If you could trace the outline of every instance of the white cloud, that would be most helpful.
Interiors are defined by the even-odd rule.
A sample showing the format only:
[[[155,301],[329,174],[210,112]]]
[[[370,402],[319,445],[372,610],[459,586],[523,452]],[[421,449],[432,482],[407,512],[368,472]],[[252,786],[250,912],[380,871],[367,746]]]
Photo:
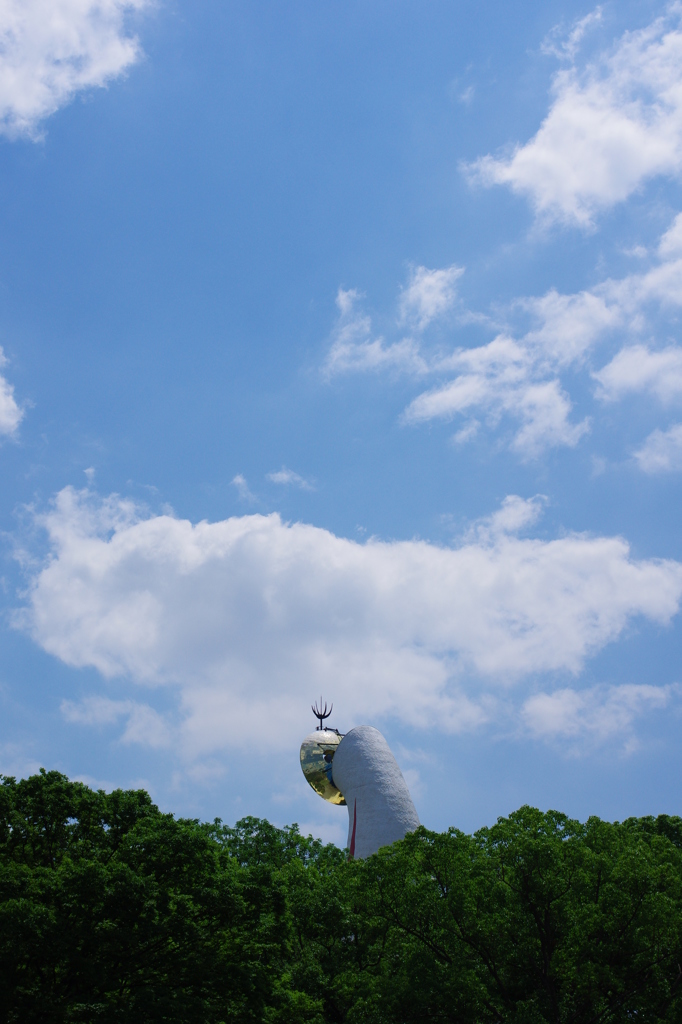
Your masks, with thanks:
[[[682,471],[682,424],[676,424],[664,432],[659,429],[654,430],[646,439],[641,448],[634,453],[636,459],[641,469],[649,474],[678,471]]]
[[[510,322],[490,342],[467,348],[457,347],[448,354],[407,339],[392,345],[371,337],[371,322],[354,311],[357,293],[343,292],[341,323],[327,363],[358,371],[396,367],[417,377],[436,377],[439,381],[416,396],[403,413],[403,423],[414,424],[466,415],[470,421],[453,435],[453,442],[461,446],[476,435],[482,415],[488,427],[497,430],[504,419],[515,423],[506,443],[524,459],[535,459],[554,446],[575,446],[590,428],[590,417],[573,422],[571,399],[565,385],[565,372],[588,369],[599,344],[628,341],[604,368],[592,374],[599,384],[599,398],[613,401],[635,391],[648,391],[666,403],[682,395],[682,349],[675,346],[654,350],[638,341],[644,331],[655,334],[661,317],[682,308],[682,215],[677,216],[663,236],[647,270],[618,279],[609,279],[575,294],[563,294],[552,288],[542,296],[519,298],[510,303],[507,313]],[[469,314],[469,319],[491,326],[488,318]],[[417,326],[419,303],[413,300],[413,324]]]
[[[118,76],[140,58],[139,40],[126,33],[126,16],[149,5],[152,0],[0,0],[0,130],[11,137],[21,135],[36,137],[41,121],[69,102],[81,90],[101,86]]]
[[[545,495],[538,495],[531,499],[524,499],[517,495],[509,495],[503,501],[500,509],[491,515],[480,520],[476,525],[476,534],[480,540],[485,541],[507,534],[515,534],[535,523],[542,515],[546,499]]]
[[[344,370],[375,370],[395,367],[418,376],[458,372],[456,378],[427,390],[412,401],[404,413],[404,422],[413,424],[439,418],[447,418],[476,409],[487,413],[489,423],[496,426],[503,415],[521,421],[509,444],[525,458],[536,458],[552,446],[575,446],[589,428],[589,421],[571,422],[572,405],[555,372],[583,361],[588,351],[605,332],[620,324],[623,315],[616,301],[588,291],[565,296],[552,289],[544,296],[517,300],[512,308],[529,316],[534,325],[517,339],[504,332],[485,345],[457,349],[446,357],[441,353],[426,354],[411,338],[387,346],[382,338],[372,340],[370,319],[355,312],[357,292],[339,292],[340,323],[327,360],[327,374]],[[401,314],[422,326],[453,302],[454,290],[446,301],[447,288],[453,289],[462,268],[452,267],[440,272],[419,268],[401,299]],[[459,445],[475,435],[474,428],[465,428],[454,436]]]
[[[418,344],[410,337],[387,346],[382,338],[372,338],[371,318],[358,312],[356,307],[361,295],[355,290],[346,290],[339,288],[336,301],[339,311],[339,319],[333,335],[333,340],[325,362],[324,371],[327,378],[341,373],[390,369],[414,373],[426,372],[427,366],[420,354]]]
[[[477,436],[480,426],[479,420],[472,419],[453,435],[452,442],[457,445],[464,445]]]
[[[673,685],[663,686],[626,684],[606,687],[595,687],[585,690],[566,688],[549,693],[539,693],[527,698],[521,710],[522,721],[533,735],[549,739],[576,739],[601,742],[632,733],[632,726],[643,713],[666,708],[679,693],[680,687]]]
[[[23,416],[23,412],[14,398],[14,387],[0,374],[0,435],[6,435],[10,436],[14,434]],[[0,368],[7,362],[0,347]]]
[[[566,221],[589,227],[598,211],[626,199],[647,180],[657,175],[679,176],[682,166],[682,32],[680,28],[681,5],[675,3],[646,29],[624,34],[615,47],[581,70],[574,67],[558,71],[553,81],[553,103],[536,135],[524,145],[517,146],[509,158],[483,157],[468,168],[473,178],[486,185],[503,184],[529,197],[541,219]]]
[[[644,345],[634,345],[623,349],[602,369],[594,375],[600,386],[600,394],[603,399],[613,401],[633,392],[649,392],[665,403],[682,396],[682,349],[674,345],[659,351],[652,351]]]
[[[73,667],[94,667],[107,678],[126,677],[151,687],[170,686],[178,691],[177,746],[189,757],[204,756],[223,747],[243,747],[258,735],[264,715],[279,725],[270,742],[285,749],[300,732],[300,712],[322,681],[340,709],[352,709],[357,721],[391,714],[415,726],[436,726],[454,732],[479,726],[494,713],[493,689],[533,673],[560,670],[578,673],[586,658],[620,636],[636,615],[665,625],[677,611],[682,593],[682,566],[674,561],[634,560],[624,539],[570,534],[551,541],[518,538],[512,531],[530,525],[540,506],[514,497],[457,548],[442,548],[422,541],[358,543],[305,524],[284,525],[277,515],[235,517],[222,522],[193,524],[166,516],[147,516],[114,496],[102,501],[67,487],[41,521],[49,534],[52,556],[31,581],[26,609],[15,619],[47,651]],[[125,738],[145,742],[146,733],[168,738],[159,721],[148,723],[143,710],[97,703],[66,713],[102,719],[120,712],[129,715]]]
[[[433,270],[420,266],[413,270],[409,284],[402,292],[400,303],[401,320],[414,324],[418,330],[424,330],[431,321],[443,315],[453,307],[457,296],[456,283],[464,272],[465,268],[454,265],[446,268]]]
[[[664,259],[668,259],[682,256],[682,214],[677,214],[668,230],[663,235],[660,240],[658,250],[660,256]]]
[[[267,479],[275,483],[283,485],[294,485],[304,490],[315,490],[312,485],[297,473],[283,466],[281,470],[267,474]]]
[[[525,459],[539,457],[546,449],[556,446],[575,446],[589,428],[588,418],[578,423],[571,422],[572,404],[556,374],[570,366],[581,365],[596,342],[623,322],[625,299],[631,307],[633,291],[647,298],[672,286],[648,280],[657,268],[644,281],[643,277],[623,282],[606,282],[604,295],[597,289],[566,296],[552,289],[543,296],[518,299],[511,304],[510,313],[524,315],[531,327],[516,337],[507,329],[485,345],[456,349],[448,355],[428,349],[409,338],[388,345],[383,338],[373,338],[370,318],[357,312],[358,292],[340,290],[336,300],[341,314],[325,367],[328,376],[338,372],[398,369],[417,377],[458,374],[453,379],[430,388],[412,401],[404,413],[404,422],[413,424],[478,411],[486,413],[488,424],[496,427],[503,415],[519,421],[509,445]],[[454,305],[457,281],[464,269],[454,265],[437,271],[418,267],[400,298],[400,318],[419,330]],[[466,427],[455,434],[455,443],[462,444],[475,435],[474,427]]]
[[[536,360],[553,368],[563,368],[582,361],[589,350],[606,331],[618,325],[621,320],[621,313],[618,307],[612,303],[608,303],[602,295],[587,291],[566,295],[553,290],[538,298],[525,298],[517,301],[515,305],[529,313],[537,322],[538,326],[526,333],[521,340],[524,347],[532,351]]]
[[[646,308],[650,303],[655,303],[662,307],[679,307],[682,303],[682,261],[679,257],[664,260],[643,274],[634,274],[620,280],[607,280],[593,290],[602,296],[611,307],[632,330],[642,330]]]
[[[514,438],[511,447],[525,458],[539,457],[547,448],[559,446],[574,447],[583,435],[589,431],[590,424],[587,418],[576,424],[570,423],[569,418],[572,407],[570,401],[557,380],[553,380],[530,385],[509,396],[508,410],[521,419],[521,426]]]
[[[64,700],[61,704],[60,709],[67,722],[90,725],[103,725],[114,724],[123,716],[130,712],[132,705],[132,701],[116,700],[103,697],[91,696],[80,702],[76,702]]]
[[[456,414],[474,409],[484,409],[495,423],[505,413],[521,421],[510,446],[525,458],[536,458],[548,448],[559,445],[574,446],[589,428],[588,420],[576,424],[570,423],[571,403],[557,379],[538,380],[532,354],[527,347],[506,336],[499,336],[487,345],[472,349],[459,350],[447,360],[448,367],[463,366],[468,370],[449,382],[421,394],[411,402],[404,414],[405,422],[413,424],[439,418],[449,419]]]
[[[256,496],[251,491],[245,478],[242,474],[238,474],[232,479],[231,483],[236,489],[240,499],[247,502],[252,503],[257,501]]]
[[[637,259],[643,259],[649,255],[649,250],[644,246],[639,244],[630,247],[626,247],[621,250],[624,255]]]
[[[507,329],[485,345],[456,349],[448,355],[427,349],[408,338],[388,345],[383,338],[373,339],[370,319],[356,311],[358,292],[340,290],[337,300],[341,316],[326,363],[326,374],[396,368],[418,377],[457,374],[454,378],[430,388],[411,401],[403,416],[404,422],[414,424],[439,418],[446,419],[475,410],[485,413],[489,425],[496,427],[504,416],[519,422],[509,445],[524,458],[536,458],[551,446],[575,446],[589,428],[589,420],[571,422],[572,404],[556,374],[571,366],[582,365],[596,342],[623,322],[625,299],[631,307],[633,291],[648,297],[665,286],[639,278],[626,282],[608,282],[605,295],[596,290],[564,295],[552,289],[543,296],[518,299],[511,304],[510,314],[523,314],[531,326],[516,338]],[[456,282],[463,270],[454,266],[437,271],[418,268],[401,296],[400,316],[419,329],[454,304]],[[454,442],[461,445],[474,436],[479,423],[475,418],[470,425],[455,433]]]

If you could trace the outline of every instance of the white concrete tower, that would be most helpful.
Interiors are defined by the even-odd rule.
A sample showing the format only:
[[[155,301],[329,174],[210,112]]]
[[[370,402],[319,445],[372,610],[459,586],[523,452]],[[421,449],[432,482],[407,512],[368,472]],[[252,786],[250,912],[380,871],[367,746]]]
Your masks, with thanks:
[[[375,728],[368,726],[357,726],[345,735],[334,752],[332,767],[333,784],[344,796],[349,815],[348,848],[351,856],[358,858],[368,857],[383,846],[390,845],[418,827],[420,822],[402,773],[383,735]]]
[[[305,738],[300,749],[300,763],[305,778],[319,796],[336,805],[347,805],[349,814],[348,847],[351,857],[364,858],[402,838],[419,826],[420,822],[402,773],[383,735],[371,726],[359,726],[344,734],[324,726],[332,711],[320,700],[320,708],[315,704],[311,709],[319,722],[317,729]]]

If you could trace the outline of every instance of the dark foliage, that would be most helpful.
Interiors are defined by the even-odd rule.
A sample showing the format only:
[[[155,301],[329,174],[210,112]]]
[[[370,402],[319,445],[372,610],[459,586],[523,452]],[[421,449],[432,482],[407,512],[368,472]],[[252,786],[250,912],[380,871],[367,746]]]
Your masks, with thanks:
[[[144,791],[98,793],[53,771],[22,780],[0,777],[0,1024],[95,1024],[173,1022],[212,1024],[223,1022],[390,1024],[435,1021],[463,1024],[559,1022],[566,1024],[682,1022],[682,819],[670,817],[631,819],[614,825],[593,818],[584,824],[527,807],[470,837],[453,829],[442,835],[422,829],[364,862],[348,861],[343,851],[300,835],[295,825],[281,830],[256,818],[245,818],[233,828],[163,815]]]

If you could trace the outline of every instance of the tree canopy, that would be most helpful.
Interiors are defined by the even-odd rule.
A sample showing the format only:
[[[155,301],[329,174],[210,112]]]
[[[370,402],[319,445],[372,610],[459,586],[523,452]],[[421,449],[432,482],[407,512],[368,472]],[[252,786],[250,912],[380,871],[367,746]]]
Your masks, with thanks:
[[[264,820],[247,817],[232,827],[162,814],[143,790],[105,793],[45,770],[27,779],[0,778],[0,1024],[109,1024],[114,1022],[212,1024],[223,1022],[399,1024],[428,1020],[465,1024],[558,1022],[682,1022],[682,819],[665,816],[579,823],[555,811],[543,812],[527,806],[470,836],[452,828],[442,835],[422,828],[363,862],[350,860],[342,850],[301,835],[295,825],[280,830]]]

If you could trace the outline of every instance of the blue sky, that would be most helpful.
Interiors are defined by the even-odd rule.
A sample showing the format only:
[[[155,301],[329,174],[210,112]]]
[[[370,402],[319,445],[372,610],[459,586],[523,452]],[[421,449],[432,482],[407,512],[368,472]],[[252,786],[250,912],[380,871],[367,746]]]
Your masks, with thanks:
[[[583,817],[682,812],[680,786],[682,544],[679,523],[682,470],[682,5],[464,2],[186,3],[181,0],[9,0],[0,6],[0,433],[2,562],[0,668],[0,772],[22,776],[42,764],[103,787],[145,785],[164,809],[207,818],[259,814],[344,843],[346,815],[312,795],[298,768],[298,744],[314,723],[308,705],[321,694],[335,705],[333,725],[373,724],[386,733],[426,826],[474,829],[527,802]]]

